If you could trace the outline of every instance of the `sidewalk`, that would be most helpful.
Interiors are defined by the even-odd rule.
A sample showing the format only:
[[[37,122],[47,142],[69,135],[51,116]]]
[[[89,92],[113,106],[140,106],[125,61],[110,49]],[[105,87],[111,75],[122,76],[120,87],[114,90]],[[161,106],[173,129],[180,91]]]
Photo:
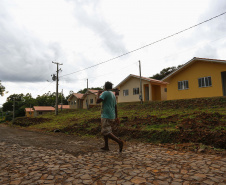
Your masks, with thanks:
[[[160,184],[184,185],[189,184],[217,184],[221,185],[226,184],[226,159],[215,155],[209,155],[197,154],[189,152],[185,153],[145,144],[129,144],[121,155],[114,149],[108,152],[101,151],[91,152],[81,156],[76,157],[70,154],[67,154],[60,150],[47,149],[34,147],[23,147],[17,144],[7,144],[4,142],[0,142],[0,184],[26,185],[41,184],[56,184],[75,185],[90,184],[99,185],[104,184],[108,185],[119,184],[125,185],[140,184]]]

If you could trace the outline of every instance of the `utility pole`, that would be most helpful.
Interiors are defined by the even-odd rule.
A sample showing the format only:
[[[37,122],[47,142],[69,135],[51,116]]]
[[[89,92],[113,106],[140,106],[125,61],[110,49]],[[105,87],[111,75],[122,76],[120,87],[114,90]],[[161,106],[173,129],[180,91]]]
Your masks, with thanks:
[[[88,94],[88,78],[87,80],[87,93],[86,91],[87,95],[87,109],[89,109]]]
[[[140,80],[140,98],[139,96],[141,103],[142,104],[143,104],[142,91],[142,85],[141,72],[141,64],[139,60],[139,66]]]
[[[56,102],[55,111],[55,115],[58,115],[58,87],[59,83],[58,85],[59,78],[58,77],[59,69],[59,65],[64,65],[57,62],[53,62],[51,63],[57,64],[57,69],[56,73],[57,71],[56,82]]]

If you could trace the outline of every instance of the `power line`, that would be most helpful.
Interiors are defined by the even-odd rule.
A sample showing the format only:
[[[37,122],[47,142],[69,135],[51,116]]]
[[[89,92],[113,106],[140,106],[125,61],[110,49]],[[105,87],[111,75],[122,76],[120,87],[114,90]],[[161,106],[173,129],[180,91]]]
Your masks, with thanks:
[[[223,15],[226,14],[226,12],[224,12],[220,14],[204,21],[190,27],[180,31],[168,36],[153,42],[149,44],[145,45],[141,47],[130,51],[113,58],[107,60],[94,65],[88,67],[71,73],[61,76],[61,77],[70,75],[76,73],[92,68],[97,66],[111,61],[124,56],[137,51],[145,48],[162,41],[177,35],[193,28],[203,24],[210,21]]]

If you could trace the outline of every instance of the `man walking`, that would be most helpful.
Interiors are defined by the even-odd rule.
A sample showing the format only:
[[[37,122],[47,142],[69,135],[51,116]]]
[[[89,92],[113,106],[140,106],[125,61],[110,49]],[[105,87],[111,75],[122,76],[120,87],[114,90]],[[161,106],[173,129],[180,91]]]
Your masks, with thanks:
[[[101,127],[102,125],[101,132],[104,137],[105,145],[103,148],[100,149],[109,151],[108,140],[109,137],[111,139],[118,143],[119,147],[119,152],[122,152],[123,146],[123,141],[116,137],[112,132],[111,124],[119,124],[119,121],[117,113],[117,107],[115,95],[110,91],[112,88],[112,83],[110,82],[106,82],[104,88],[104,92],[100,95],[101,91],[98,91],[98,98],[96,103],[100,103],[102,102],[101,121]]]

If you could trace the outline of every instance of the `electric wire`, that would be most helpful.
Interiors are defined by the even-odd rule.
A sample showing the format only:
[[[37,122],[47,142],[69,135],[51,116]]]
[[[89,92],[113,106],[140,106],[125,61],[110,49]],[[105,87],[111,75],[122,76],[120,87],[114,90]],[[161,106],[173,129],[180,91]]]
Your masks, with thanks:
[[[60,76],[58,77],[61,78],[70,75],[86,70],[97,66],[111,61],[119,58],[132,53],[140,50],[150,46],[167,39],[177,35],[191,29],[203,24],[219,17],[225,14],[226,14],[226,12],[224,12],[211,18],[194,25],[185,29],[175,33],[163,38],[146,45],[145,45],[141,47],[130,51],[120,55],[107,60],[94,65],[88,67],[71,73]],[[47,88],[54,81],[50,82],[49,83],[49,84],[41,90],[38,92],[41,92]],[[101,77],[99,76],[97,77],[90,77],[92,78],[96,78]],[[79,80],[83,80],[88,78],[83,78],[85,79],[76,79]],[[168,55],[167,57],[163,57],[165,58],[169,57]],[[101,76],[105,76],[106,75],[101,75]],[[186,51],[181,51],[184,52]],[[219,40],[218,38],[217,40]],[[212,40],[211,42],[213,42]]]
[[[140,50],[150,46],[167,39],[177,35],[191,29],[203,24],[219,17],[225,14],[226,14],[226,12],[224,12],[220,14],[208,19],[204,21],[189,27],[185,29],[175,33],[163,38],[146,45],[145,45],[141,47],[130,51],[120,55],[107,60],[91,66],[85,68],[68,74],[66,74],[60,77],[66,76],[80,72],[97,66],[111,61],[122,57],[124,56]]]

